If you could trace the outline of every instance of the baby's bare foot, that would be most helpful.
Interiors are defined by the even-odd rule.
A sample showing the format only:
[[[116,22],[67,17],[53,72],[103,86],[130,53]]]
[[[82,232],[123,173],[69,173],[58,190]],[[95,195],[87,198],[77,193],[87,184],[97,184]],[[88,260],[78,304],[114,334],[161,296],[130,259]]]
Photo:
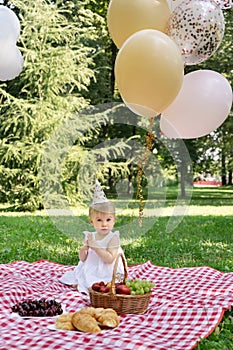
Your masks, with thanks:
[[[73,284],[72,287],[73,289],[78,290],[78,285],[77,284]]]

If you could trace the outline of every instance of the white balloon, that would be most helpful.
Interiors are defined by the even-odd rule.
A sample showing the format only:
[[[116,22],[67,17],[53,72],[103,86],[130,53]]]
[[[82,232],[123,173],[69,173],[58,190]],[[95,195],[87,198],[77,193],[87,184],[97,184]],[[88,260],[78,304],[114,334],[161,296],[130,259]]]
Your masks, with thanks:
[[[0,39],[0,48],[1,46],[0,55],[0,81],[4,81],[13,79],[14,78],[20,74],[23,68],[24,62],[23,57],[20,51],[16,45],[12,42],[4,42]]]
[[[219,5],[221,9],[231,9],[229,8],[233,7],[233,1],[231,0],[215,0],[218,5]]]
[[[231,0],[215,0],[215,1],[221,9],[231,9],[229,8],[233,7],[233,1]],[[173,11],[176,7],[180,5],[180,3],[184,1],[185,0],[167,0],[168,5],[171,11]]]
[[[169,19],[167,29],[167,35],[176,43],[179,48],[185,64],[188,65],[194,65],[206,60],[217,50],[223,39],[225,28],[225,22],[223,12],[214,0],[184,0],[173,11]]]
[[[171,11],[173,11],[175,7],[176,7],[183,1],[185,0],[167,0],[168,5]]]
[[[161,116],[160,125],[161,131],[169,138],[181,138],[185,139],[196,138],[206,135],[218,128],[225,120],[228,116],[230,112],[232,104],[232,91],[231,86],[227,79],[221,74],[217,72],[209,70],[199,70],[186,74],[184,77],[183,84],[179,93],[173,102],[163,112]]]
[[[17,42],[18,38],[20,34],[20,23],[18,18],[14,12],[6,6],[0,5],[0,40],[11,40]]]

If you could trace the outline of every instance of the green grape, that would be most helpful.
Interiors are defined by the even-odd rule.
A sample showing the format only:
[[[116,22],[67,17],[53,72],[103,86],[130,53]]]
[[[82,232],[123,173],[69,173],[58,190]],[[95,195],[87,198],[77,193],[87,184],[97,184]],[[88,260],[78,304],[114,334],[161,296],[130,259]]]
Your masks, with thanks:
[[[141,283],[142,287],[147,287],[148,283],[146,280],[143,280]]]
[[[131,295],[138,295],[148,293],[152,290],[151,289],[156,285],[150,281],[144,279],[142,280],[141,280],[137,278],[136,279],[132,279],[126,280],[126,286],[130,287]]]
[[[127,287],[129,287],[130,289],[131,285],[130,281],[126,281],[126,283],[125,283]]]
[[[130,287],[131,290],[135,290],[135,287],[133,282],[131,282]]]

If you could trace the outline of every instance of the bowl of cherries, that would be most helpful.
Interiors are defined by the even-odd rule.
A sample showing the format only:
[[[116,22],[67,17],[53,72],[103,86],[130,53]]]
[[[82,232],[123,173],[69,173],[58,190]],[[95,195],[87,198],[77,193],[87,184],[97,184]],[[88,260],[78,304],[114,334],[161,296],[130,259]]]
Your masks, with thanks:
[[[53,299],[47,300],[44,298],[36,299],[32,299],[28,298],[14,304],[11,308],[12,313],[13,313],[21,317],[54,317],[63,313],[64,311],[64,305],[63,305],[59,302]]]

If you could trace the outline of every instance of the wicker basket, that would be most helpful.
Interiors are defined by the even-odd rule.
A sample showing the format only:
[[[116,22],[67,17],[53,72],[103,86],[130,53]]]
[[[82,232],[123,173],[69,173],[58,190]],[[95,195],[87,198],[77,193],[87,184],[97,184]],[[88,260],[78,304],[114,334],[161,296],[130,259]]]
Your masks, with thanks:
[[[90,287],[89,292],[91,304],[94,307],[111,308],[115,310],[119,314],[142,314],[146,312],[149,303],[151,292],[141,295],[134,295],[116,294],[116,289],[115,282],[116,274],[119,258],[121,258],[123,263],[124,269],[124,277],[123,282],[125,282],[127,278],[127,268],[125,259],[123,254],[119,254],[115,262],[113,272],[110,291],[109,293],[103,293],[95,291]]]

